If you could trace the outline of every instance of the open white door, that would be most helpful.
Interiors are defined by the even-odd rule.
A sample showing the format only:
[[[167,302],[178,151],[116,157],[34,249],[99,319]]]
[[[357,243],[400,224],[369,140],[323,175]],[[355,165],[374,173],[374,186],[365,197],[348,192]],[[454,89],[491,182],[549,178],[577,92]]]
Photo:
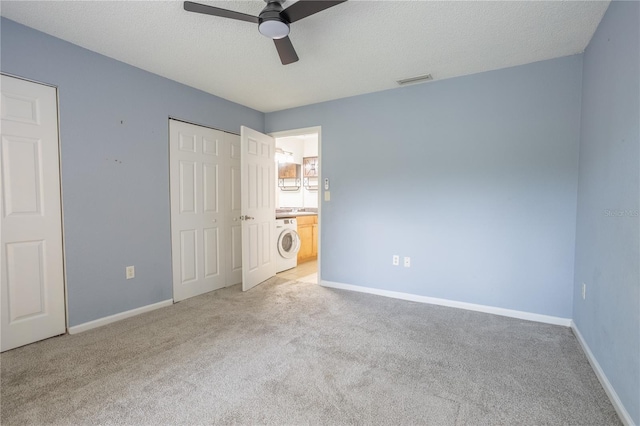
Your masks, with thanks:
[[[245,292],[276,274],[275,256],[276,247],[275,232],[275,164],[274,158],[275,150],[275,140],[271,137],[246,127],[241,126],[241,184],[242,252],[242,287]]]
[[[1,76],[1,194],[0,199],[1,221],[1,351],[3,351],[57,335],[65,333],[65,312],[59,162],[57,102],[55,88],[6,76]]]

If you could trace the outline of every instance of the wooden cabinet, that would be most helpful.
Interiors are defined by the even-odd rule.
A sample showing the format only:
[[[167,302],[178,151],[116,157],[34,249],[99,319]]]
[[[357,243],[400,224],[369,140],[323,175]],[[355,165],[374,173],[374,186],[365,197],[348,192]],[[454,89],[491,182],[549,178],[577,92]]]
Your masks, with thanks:
[[[301,243],[300,249],[297,257],[298,263],[306,262],[307,261],[317,259],[318,232],[317,215],[311,216],[297,216],[297,231],[300,237]]]
[[[300,171],[301,167],[299,164],[289,163],[280,163],[278,166],[278,175],[279,179],[296,179],[300,177]]]

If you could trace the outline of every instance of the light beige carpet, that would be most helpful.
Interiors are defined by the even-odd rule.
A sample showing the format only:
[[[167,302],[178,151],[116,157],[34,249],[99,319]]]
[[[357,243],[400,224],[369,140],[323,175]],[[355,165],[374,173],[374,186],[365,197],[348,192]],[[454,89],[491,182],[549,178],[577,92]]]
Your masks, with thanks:
[[[236,285],[88,332],[54,338],[4,353],[1,357],[1,425],[174,425],[178,424],[373,425],[614,425],[620,422],[570,329],[480,313],[324,288],[316,285],[276,278],[244,294]]]

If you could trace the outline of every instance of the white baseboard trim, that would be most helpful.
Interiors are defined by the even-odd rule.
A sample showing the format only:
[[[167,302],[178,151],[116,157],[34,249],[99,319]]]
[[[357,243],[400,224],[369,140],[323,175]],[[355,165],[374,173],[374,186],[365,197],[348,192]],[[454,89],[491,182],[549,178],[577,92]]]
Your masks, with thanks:
[[[580,332],[575,323],[571,320],[571,328],[582,348],[588,360],[616,411],[621,420],[625,426],[634,426],[635,424],[619,398],[616,392],[603,371]]]
[[[105,317],[68,328],[68,334],[76,334],[96,328],[118,321],[150,311],[169,306],[173,304],[173,299],[163,301],[153,304],[144,306],[109,316]]]
[[[393,291],[372,288],[321,280],[320,284],[325,287],[348,290],[377,295],[410,301],[437,305],[468,310],[533,321],[544,323],[569,327],[571,324],[571,319],[508,309],[502,308],[456,301]]]

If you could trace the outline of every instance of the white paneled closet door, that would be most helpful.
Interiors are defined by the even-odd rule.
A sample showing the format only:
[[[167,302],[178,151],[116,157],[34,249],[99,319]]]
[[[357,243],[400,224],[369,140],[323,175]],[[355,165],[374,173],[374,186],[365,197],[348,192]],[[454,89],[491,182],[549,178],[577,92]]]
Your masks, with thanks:
[[[60,187],[57,97],[55,88],[2,75],[1,80],[1,195],[0,199],[1,221],[1,351],[6,350],[64,333],[66,329]]]
[[[172,259],[174,301],[178,301],[211,291],[225,286],[225,256],[224,225],[225,217],[222,206],[225,199],[223,179],[224,173],[222,169],[224,161],[229,155],[222,152],[226,146],[223,132],[174,120],[170,120],[170,187],[171,209]]]

